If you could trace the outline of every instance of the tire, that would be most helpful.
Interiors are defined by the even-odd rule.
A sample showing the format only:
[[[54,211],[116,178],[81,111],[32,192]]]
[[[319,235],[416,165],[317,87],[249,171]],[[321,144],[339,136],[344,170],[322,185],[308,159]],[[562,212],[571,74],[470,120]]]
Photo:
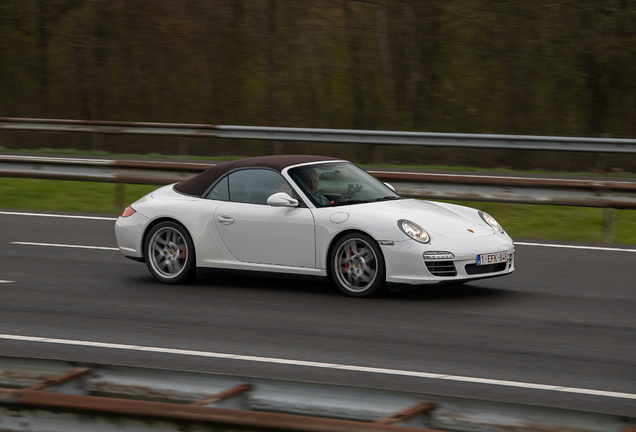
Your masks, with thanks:
[[[344,294],[354,297],[369,297],[377,294],[384,289],[386,272],[384,258],[381,250],[376,241],[366,234],[360,233],[350,233],[338,240],[332,249],[329,259],[329,271],[334,282]]]
[[[162,283],[171,284],[177,284],[187,282],[195,278],[196,272],[196,257],[193,243],[185,227],[173,221],[165,221],[156,225],[149,231],[144,243],[145,259],[148,268],[153,277]]]

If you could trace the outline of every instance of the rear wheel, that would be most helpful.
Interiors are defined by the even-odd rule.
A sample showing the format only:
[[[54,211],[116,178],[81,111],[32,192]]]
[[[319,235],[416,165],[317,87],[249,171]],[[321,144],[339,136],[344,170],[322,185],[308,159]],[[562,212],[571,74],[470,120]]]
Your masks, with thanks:
[[[164,283],[175,284],[191,280],[195,274],[195,253],[193,243],[186,229],[178,223],[170,221],[165,221],[154,226],[147,235],[144,248],[147,267],[152,275],[158,280]]]
[[[333,249],[329,261],[330,273],[335,283],[342,292],[352,297],[368,297],[378,293],[385,287],[385,266],[384,259],[381,249],[373,239],[364,233],[350,233],[338,240]]]

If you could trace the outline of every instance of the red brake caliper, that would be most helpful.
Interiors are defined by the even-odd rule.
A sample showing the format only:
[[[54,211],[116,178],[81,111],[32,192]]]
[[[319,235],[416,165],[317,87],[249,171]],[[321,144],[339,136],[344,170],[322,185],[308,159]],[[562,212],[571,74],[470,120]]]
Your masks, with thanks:
[[[345,269],[348,269],[349,267],[349,263],[347,263],[349,262],[345,263]],[[353,251],[350,247],[350,256],[353,255]]]

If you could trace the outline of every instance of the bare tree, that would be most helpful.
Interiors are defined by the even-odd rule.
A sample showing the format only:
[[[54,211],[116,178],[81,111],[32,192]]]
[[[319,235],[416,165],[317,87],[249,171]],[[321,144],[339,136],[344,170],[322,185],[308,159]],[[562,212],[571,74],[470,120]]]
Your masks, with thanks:
[[[405,96],[405,104],[407,124],[409,128],[415,127],[416,121],[416,107],[418,86],[421,80],[421,34],[417,29],[417,17],[416,19],[414,4],[417,0],[405,0],[403,5],[404,13],[405,37],[405,51],[407,62],[407,82]]]
[[[353,103],[352,107],[353,111],[353,123],[355,128],[363,128],[368,127],[367,122],[367,114],[365,109],[362,85],[362,68],[359,51],[362,47],[356,27],[352,6],[353,0],[343,0],[343,5],[347,38],[347,45],[349,57],[349,77],[352,95]]]
[[[378,0],[376,6],[377,30],[378,44],[381,56],[385,97],[387,103],[389,115],[389,124],[397,124],[397,109],[395,87],[395,80],[393,71],[391,51],[389,41],[386,0]]]

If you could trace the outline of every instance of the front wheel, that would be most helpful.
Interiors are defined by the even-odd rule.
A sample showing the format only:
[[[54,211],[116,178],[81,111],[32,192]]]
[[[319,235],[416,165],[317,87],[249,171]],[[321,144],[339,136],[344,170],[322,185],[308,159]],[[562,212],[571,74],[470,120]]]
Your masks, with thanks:
[[[329,260],[329,268],[331,276],[340,290],[347,295],[355,297],[368,297],[378,293],[385,287],[385,266],[384,259],[381,249],[373,239],[364,233],[350,233],[339,239],[332,250]]]
[[[178,223],[170,221],[166,221],[158,224],[152,228],[146,237],[144,248],[146,264],[151,274],[159,281],[170,284],[178,284],[192,279],[195,274],[195,253],[193,243],[186,229]]]

